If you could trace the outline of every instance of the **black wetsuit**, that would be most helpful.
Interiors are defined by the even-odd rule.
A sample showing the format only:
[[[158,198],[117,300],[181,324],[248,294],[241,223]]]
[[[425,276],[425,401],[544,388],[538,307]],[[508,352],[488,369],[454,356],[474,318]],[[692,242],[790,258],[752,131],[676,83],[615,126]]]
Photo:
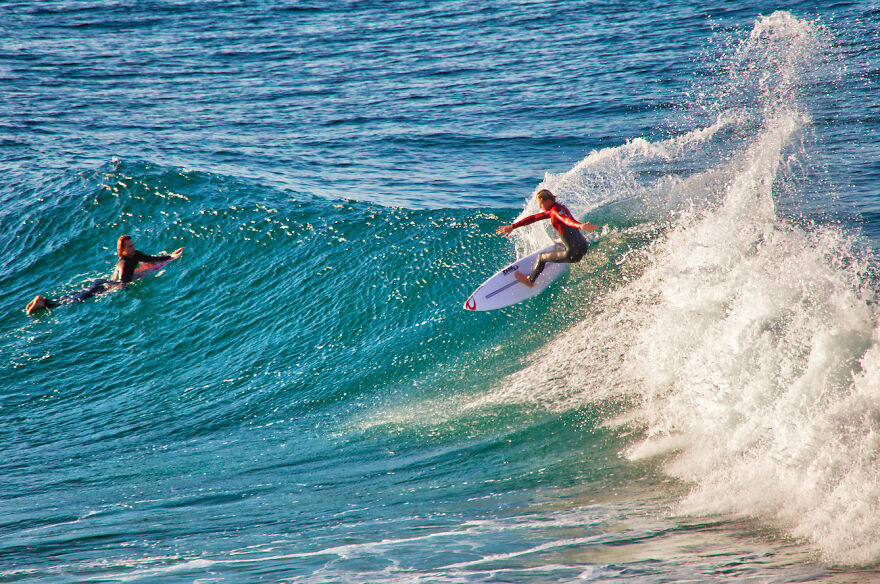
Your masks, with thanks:
[[[132,281],[134,272],[139,262],[157,262],[172,259],[169,255],[157,256],[151,256],[135,250],[134,256],[120,256],[110,279],[100,279],[93,282],[87,289],[72,295],[65,296],[55,299],[46,299],[46,308],[53,308],[60,305],[80,302],[118,286]]]
[[[565,249],[551,251],[540,254],[532,271],[529,278],[534,283],[543,270],[547,262],[568,263],[576,263],[580,261],[586,253],[588,248],[588,244],[580,230],[566,225],[560,232]]]
[[[151,256],[136,250],[132,256],[121,256],[117,262],[111,278],[113,281],[125,283],[131,282],[133,277],[134,272],[139,262],[150,262],[148,263],[163,261],[171,259],[170,255],[156,256]]]
[[[580,229],[581,223],[575,220],[569,210],[563,205],[556,203],[547,211],[529,216],[513,224],[514,228],[522,227],[543,219],[550,219],[552,225],[560,235],[565,249],[551,251],[540,254],[529,278],[534,283],[543,270],[547,262],[566,263],[575,263],[581,260],[588,250],[588,244]]]

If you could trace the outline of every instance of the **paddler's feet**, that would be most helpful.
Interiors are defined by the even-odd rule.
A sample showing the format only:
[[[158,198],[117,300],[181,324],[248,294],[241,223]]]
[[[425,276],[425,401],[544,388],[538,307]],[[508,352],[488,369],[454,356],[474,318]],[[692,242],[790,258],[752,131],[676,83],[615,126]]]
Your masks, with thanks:
[[[517,281],[529,287],[530,288],[534,287],[535,283],[531,281],[529,277],[521,272],[517,271],[514,274]]]
[[[30,315],[34,312],[41,309],[47,308],[46,299],[38,295],[27,305],[26,310],[27,314]]]

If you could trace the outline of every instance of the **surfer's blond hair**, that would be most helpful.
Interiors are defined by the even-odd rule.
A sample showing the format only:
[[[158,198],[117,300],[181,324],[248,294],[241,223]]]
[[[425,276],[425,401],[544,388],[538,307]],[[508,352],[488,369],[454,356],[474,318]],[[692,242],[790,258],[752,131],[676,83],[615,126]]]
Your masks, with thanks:
[[[125,248],[125,241],[133,239],[128,235],[123,235],[118,238],[117,243],[117,254],[119,258],[123,257],[123,253]]]
[[[543,199],[547,199],[555,201],[556,199],[555,195],[551,191],[547,189],[542,189],[535,195],[537,199],[541,200]]]

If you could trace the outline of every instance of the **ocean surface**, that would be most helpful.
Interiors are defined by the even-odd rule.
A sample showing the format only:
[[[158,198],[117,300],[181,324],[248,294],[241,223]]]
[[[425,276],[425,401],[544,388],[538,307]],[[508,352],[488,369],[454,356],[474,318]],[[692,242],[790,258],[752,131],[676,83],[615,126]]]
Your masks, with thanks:
[[[304,0],[3,0],[0,14],[0,582],[55,583],[90,582],[209,583],[880,582],[880,86],[880,7],[875,1],[747,2]],[[495,229],[537,210],[532,194],[548,187],[580,218],[601,226],[586,257],[540,297],[496,312],[469,313],[462,304],[479,284],[508,262],[549,242],[546,221],[501,238]],[[124,233],[150,255],[186,247],[181,258],[126,288],[27,317],[23,307],[37,294],[55,298],[75,293],[113,270],[116,239]]]

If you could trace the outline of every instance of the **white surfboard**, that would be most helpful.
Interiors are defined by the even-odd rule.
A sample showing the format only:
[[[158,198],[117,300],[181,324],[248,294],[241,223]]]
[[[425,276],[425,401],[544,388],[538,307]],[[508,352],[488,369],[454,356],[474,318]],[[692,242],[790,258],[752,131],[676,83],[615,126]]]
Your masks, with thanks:
[[[517,260],[496,273],[486,281],[469,297],[463,307],[468,310],[479,311],[492,310],[512,305],[541,293],[570,267],[570,263],[560,263],[548,262],[536,281],[534,287],[529,287],[519,282],[515,278],[514,273],[518,270],[528,275],[532,270],[539,254],[556,249],[563,249],[557,245],[552,245]]]

